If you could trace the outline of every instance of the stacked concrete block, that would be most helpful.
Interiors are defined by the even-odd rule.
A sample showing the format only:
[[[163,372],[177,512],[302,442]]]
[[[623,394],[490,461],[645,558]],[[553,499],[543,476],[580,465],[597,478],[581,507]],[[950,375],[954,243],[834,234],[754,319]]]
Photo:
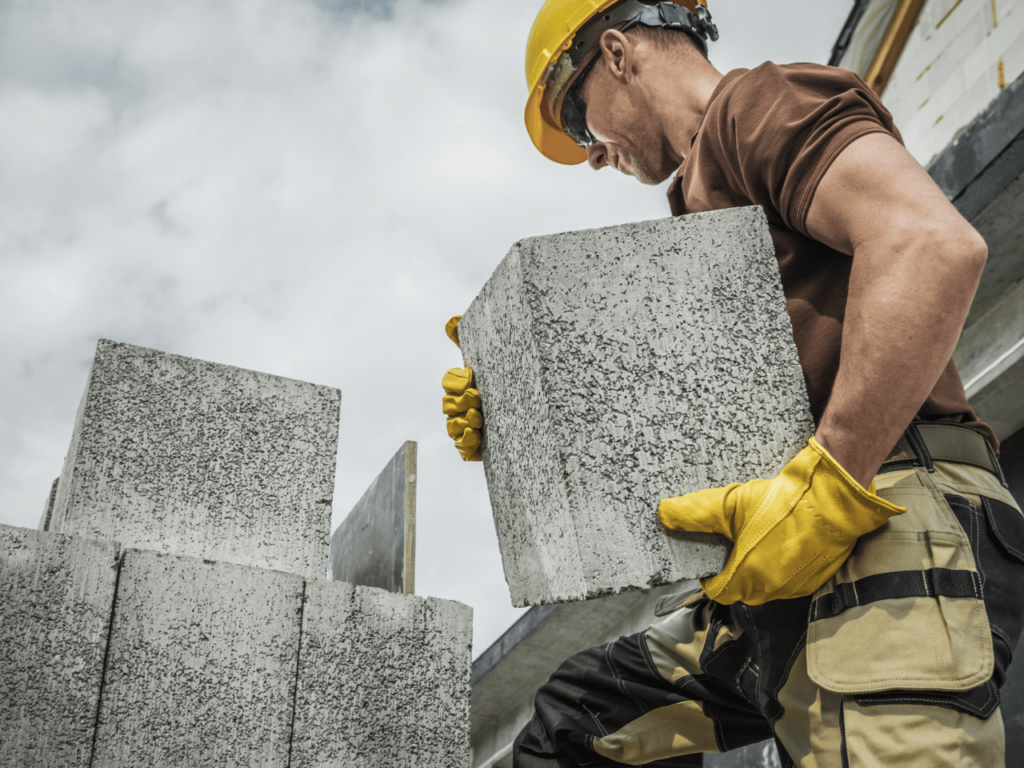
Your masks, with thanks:
[[[459,327],[463,353],[476,374],[485,416],[483,456],[494,517],[513,603],[518,606],[580,600],[717,573],[725,561],[727,545],[709,536],[672,534],[659,525],[656,512],[659,499],[775,473],[804,446],[814,428],[765,215],[760,208],[746,208],[525,240],[514,246],[466,313]]]
[[[118,544],[0,525],[0,765],[24,768],[88,765],[92,746],[117,575],[119,552]]]
[[[472,609],[456,602],[407,596],[336,582],[307,583],[292,748],[292,768],[408,768],[468,768]]]
[[[52,489],[39,527],[56,533],[0,527],[0,766],[259,766],[318,765],[467,767],[471,610],[456,603],[322,581],[327,565],[340,395],[337,390],[101,340],[81,405],[63,473]],[[360,503],[344,545],[367,556],[352,571],[383,574],[389,588],[400,593],[413,591],[416,445],[407,442]]]
[[[328,557],[331,509],[341,393],[335,389],[104,340],[99,343],[58,487],[50,523],[51,530],[118,541],[123,545],[320,577],[325,571]]]
[[[372,484],[332,536],[328,574],[335,580],[363,586],[375,587],[402,594],[414,593],[415,555],[416,442],[406,442]]]
[[[298,575],[131,549],[125,553],[117,595],[92,768],[117,768],[128,765],[164,766],[287,767],[299,646],[304,579]]]

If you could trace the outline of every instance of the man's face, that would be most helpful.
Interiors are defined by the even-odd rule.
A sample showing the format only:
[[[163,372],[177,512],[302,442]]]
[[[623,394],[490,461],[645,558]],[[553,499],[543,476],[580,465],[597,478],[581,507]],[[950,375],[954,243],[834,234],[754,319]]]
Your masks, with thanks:
[[[676,171],[679,163],[670,156],[670,147],[663,133],[652,118],[652,112],[644,94],[635,81],[624,83],[610,74],[604,61],[597,63],[583,84],[580,93],[586,104],[586,123],[597,142],[587,147],[589,164],[597,171],[608,165],[647,184],[656,185],[667,179]]]

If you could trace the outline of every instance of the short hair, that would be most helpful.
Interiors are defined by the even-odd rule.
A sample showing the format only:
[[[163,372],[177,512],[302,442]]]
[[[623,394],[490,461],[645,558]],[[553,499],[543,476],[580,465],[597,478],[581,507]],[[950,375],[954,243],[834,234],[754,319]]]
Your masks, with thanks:
[[[707,60],[708,54],[689,34],[681,30],[676,29],[653,27],[639,25],[626,32],[627,35],[633,35],[636,39],[644,41],[656,49],[667,52],[677,52],[689,45],[694,48]]]

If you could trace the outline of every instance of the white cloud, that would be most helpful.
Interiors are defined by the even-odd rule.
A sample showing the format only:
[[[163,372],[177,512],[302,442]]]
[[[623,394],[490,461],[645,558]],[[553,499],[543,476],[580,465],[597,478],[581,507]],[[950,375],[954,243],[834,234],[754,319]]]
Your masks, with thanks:
[[[460,357],[443,333],[444,321],[465,309],[514,240],[527,236],[668,215],[661,193],[612,174],[551,165],[533,150],[522,126],[522,54],[537,2],[395,0],[387,5],[318,4],[304,0],[144,3],[121,0],[38,1],[0,5],[0,523],[35,526],[51,481],[59,472],[96,339],[104,337],[340,387],[343,395],[335,525],[405,439],[420,444],[418,592],[462,600],[477,609],[476,650],[480,653],[515,617],[502,576],[481,467],[461,464],[446,437],[439,409],[440,375]],[[850,4],[848,0],[723,0],[714,7],[724,34],[713,58],[725,69],[762,60],[825,59]]]

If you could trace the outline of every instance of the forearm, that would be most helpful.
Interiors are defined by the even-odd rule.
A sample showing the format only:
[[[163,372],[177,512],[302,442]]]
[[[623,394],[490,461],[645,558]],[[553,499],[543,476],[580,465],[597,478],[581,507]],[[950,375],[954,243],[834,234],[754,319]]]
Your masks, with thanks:
[[[878,468],[924,403],[951,357],[978,284],[985,258],[984,243],[972,230],[952,242],[922,236],[902,243],[887,238],[865,242],[855,251],[844,325],[840,365],[833,392],[818,429],[818,440],[862,486],[867,487]]]

